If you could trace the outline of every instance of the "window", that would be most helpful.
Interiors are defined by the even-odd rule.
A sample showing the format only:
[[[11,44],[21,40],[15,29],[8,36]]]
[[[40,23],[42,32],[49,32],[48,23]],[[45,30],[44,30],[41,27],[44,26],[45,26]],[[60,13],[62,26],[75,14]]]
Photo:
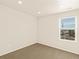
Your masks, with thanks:
[[[76,40],[77,35],[75,34],[77,34],[76,29],[77,31],[77,25],[76,27],[77,23],[76,21],[77,21],[76,17],[72,16],[69,17],[64,17],[60,19],[59,24],[59,33],[60,39],[67,40],[72,40],[72,41]]]

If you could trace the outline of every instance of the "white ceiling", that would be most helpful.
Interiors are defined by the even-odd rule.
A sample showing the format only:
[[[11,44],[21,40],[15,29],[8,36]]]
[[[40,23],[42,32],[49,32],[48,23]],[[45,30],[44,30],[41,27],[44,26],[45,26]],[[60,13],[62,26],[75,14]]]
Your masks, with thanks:
[[[19,0],[0,0],[0,3],[5,6],[7,6],[14,9],[22,12],[27,13],[34,15],[38,16],[37,15],[43,16],[41,15],[46,15],[50,14],[57,13],[70,10],[74,9],[78,9],[79,7],[79,0],[21,0],[23,3],[22,4],[18,4],[18,2]],[[39,15],[39,13],[40,13],[40,14]]]

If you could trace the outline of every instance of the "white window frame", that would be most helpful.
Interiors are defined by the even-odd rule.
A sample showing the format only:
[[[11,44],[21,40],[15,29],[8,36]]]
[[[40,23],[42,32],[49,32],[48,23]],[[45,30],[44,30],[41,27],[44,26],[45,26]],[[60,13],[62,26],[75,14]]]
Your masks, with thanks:
[[[70,41],[70,42],[77,42],[77,16],[68,16],[68,17],[62,17],[59,19],[59,40]],[[61,28],[61,20],[65,18],[75,17],[75,40],[67,40],[67,39],[61,39],[61,35],[60,34],[61,34],[61,29],[63,29]],[[69,29],[69,28],[66,28],[66,29]],[[73,28],[72,29],[73,30]],[[70,30],[71,30],[71,29]]]

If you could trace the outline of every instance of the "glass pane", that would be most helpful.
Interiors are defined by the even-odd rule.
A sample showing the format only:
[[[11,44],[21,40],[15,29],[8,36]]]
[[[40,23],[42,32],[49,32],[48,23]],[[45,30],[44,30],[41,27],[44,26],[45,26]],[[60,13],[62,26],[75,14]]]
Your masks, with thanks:
[[[64,27],[66,29],[67,28],[71,29],[75,29],[75,17],[69,17],[67,18],[63,18],[61,21],[61,26],[62,30]]]
[[[75,35],[76,37],[75,33],[76,35],[75,31],[76,32],[75,30],[76,26],[75,28],[76,24],[75,25],[76,21],[75,17],[63,17],[65,18],[61,18],[60,23],[60,39],[71,40],[75,40]]]

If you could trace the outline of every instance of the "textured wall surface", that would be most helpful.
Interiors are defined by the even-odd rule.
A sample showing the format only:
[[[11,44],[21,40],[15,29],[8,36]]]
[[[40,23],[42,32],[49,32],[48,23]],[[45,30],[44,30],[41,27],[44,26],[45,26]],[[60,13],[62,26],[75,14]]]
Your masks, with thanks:
[[[79,24],[79,9],[77,10],[75,10],[61,13],[52,15],[50,15],[39,18],[39,41],[38,42],[49,46],[61,49],[74,53],[79,54],[79,26],[78,28]],[[76,16],[77,18],[77,30],[76,28],[77,32],[77,39],[76,37],[77,41],[61,40],[59,37],[59,19],[63,17],[68,17],[66,16],[70,17],[68,16]]]
[[[36,42],[37,27],[37,22],[36,24],[37,20],[36,21],[35,17],[32,16],[27,14],[22,13],[12,9],[8,8],[9,7],[0,6],[0,56],[10,52],[14,51],[18,49],[23,48],[26,46],[33,44]]]

